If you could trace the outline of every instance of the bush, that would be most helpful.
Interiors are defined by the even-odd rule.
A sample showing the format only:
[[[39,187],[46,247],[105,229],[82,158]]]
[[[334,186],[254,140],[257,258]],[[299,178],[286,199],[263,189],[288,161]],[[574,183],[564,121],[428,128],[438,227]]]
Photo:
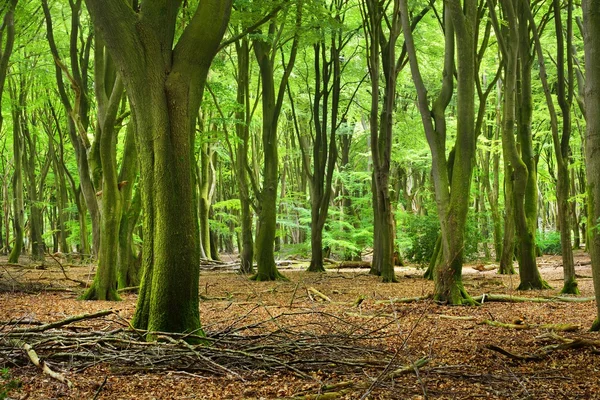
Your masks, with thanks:
[[[439,231],[439,223],[437,215],[418,215],[405,213],[401,213],[397,219],[398,233],[398,243],[401,252],[405,258],[413,262],[423,264],[428,263],[433,253]]]
[[[562,255],[560,233],[555,231],[554,231],[542,233],[543,232],[537,232],[536,237],[536,242],[542,254],[553,255]]]

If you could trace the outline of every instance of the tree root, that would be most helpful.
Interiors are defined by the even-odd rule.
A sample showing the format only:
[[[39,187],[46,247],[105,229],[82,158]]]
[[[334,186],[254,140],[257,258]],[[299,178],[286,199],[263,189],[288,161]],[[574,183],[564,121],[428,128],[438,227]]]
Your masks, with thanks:
[[[525,282],[520,284],[517,288],[517,290],[521,291],[536,290],[553,289],[546,281],[540,278],[540,281],[534,284],[533,282]]]
[[[577,282],[573,277],[566,282],[565,283],[561,291],[560,290],[560,294],[564,294],[579,295],[580,293],[579,289],[578,288],[578,284]]]

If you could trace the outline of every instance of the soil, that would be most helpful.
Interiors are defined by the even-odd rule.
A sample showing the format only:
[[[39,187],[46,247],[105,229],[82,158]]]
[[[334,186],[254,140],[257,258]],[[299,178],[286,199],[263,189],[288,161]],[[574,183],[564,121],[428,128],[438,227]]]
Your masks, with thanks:
[[[0,351],[0,368],[8,368],[11,379],[19,382],[20,387],[9,392],[9,399],[268,399],[276,398],[427,399],[600,399],[600,348],[589,346],[565,349],[546,347],[548,354],[539,352],[545,346],[560,343],[559,337],[600,342],[600,334],[588,331],[596,315],[595,301],[563,302],[552,300],[562,288],[561,259],[557,256],[544,256],[538,260],[542,276],[554,289],[531,292],[518,292],[519,276],[500,276],[489,262],[464,266],[464,286],[472,296],[488,293],[550,299],[545,302],[488,302],[472,307],[456,307],[441,305],[425,298],[433,292],[433,283],[422,278],[423,270],[410,266],[397,269],[399,284],[384,284],[365,270],[329,270],[321,275],[304,272],[295,263],[280,269],[291,282],[253,282],[231,271],[203,271],[200,278],[201,300],[200,309],[204,329],[208,335],[257,324],[259,333],[286,332],[312,336],[316,343],[327,338],[355,340],[358,332],[369,332],[369,336],[361,338],[366,354],[380,354],[380,363],[365,358],[363,366],[356,358],[349,366],[339,362],[343,356],[336,347],[331,349],[331,362],[307,373],[284,368],[242,370],[219,374],[196,373],[184,368],[153,369],[151,365],[122,368],[105,361],[79,369],[75,363],[53,361],[50,354],[39,354],[48,358],[50,367],[66,376],[74,384],[71,388],[43,373],[24,357]],[[104,333],[123,326],[123,321],[132,318],[137,297],[136,293],[122,293],[122,302],[80,301],[76,299],[83,289],[76,282],[67,280],[58,265],[51,260],[41,269],[33,263],[26,265],[10,265],[0,259],[0,339],[17,326],[16,321],[53,322],[75,315],[110,309],[116,314],[74,323],[70,331],[93,329]],[[576,254],[576,269],[581,297],[594,297],[589,257],[579,250]],[[62,260],[68,278],[91,282],[95,266],[74,264]],[[574,331],[551,333],[550,324],[574,324]],[[492,350],[489,346],[496,346],[525,359],[517,359]],[[418,301],[399,303],[396,298],[425,297]],[[491,326],[483,321],[494,321],[513,325],[509,327]],[[406,373],[390,374],[392,369],[408,366]],[[428,363],[418,368],[411,367],[424,358]],[[57,335],[58,330],[48,330],[47,336]],[[337,389],[325,387],[340,383]],[[535,359],[526,359],[528,355],[540,356]]]

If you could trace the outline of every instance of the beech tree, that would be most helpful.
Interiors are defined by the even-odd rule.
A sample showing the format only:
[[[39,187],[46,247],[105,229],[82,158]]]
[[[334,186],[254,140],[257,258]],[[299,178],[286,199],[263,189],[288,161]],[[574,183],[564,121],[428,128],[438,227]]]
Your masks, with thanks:
[[[144,211],[143,275],[138,302],[133,321],[135,327],[152,331],[183,332],[200,332],[198,280],[199,272],[199,233],[193,182],[195,127],[209,68],[225,31],[231,11],[232,1],[207,0],[199,3],[181,34],[176,35],[177,18],[182,1],[143,0],[133,5],[124,0],[107,1],[85,0],[95,28],[102,37],[121,78],[130,102],[141,169],[142,200]]]
[[[432,156],[432,172],[437,206],[441,229],[441,240],[437,266],[434,273],[435,289],[434,295],[437,300],[453,304],[472,304],[473,301],[464,288],[462,281],[462,272],[465,224],[469,207],[468,200],[475,153],[476,134],[475,125],[475,104],[476,38],[474,33],[477,25],[478,9],[476,0],[453,0],[445,2],[445,36],[446,44],[442,91],[430,109],[428,104],[427,91],[421,76],[412,34],[409,28],[407,0],[401,0],[402,21],[412,74],[417,90],[418,104]],[[455,147],[446,157],[446,133],[444,111],[450,100],[453,86],[454,58],[454,49],[456,43],[457,89],[457,129]]]

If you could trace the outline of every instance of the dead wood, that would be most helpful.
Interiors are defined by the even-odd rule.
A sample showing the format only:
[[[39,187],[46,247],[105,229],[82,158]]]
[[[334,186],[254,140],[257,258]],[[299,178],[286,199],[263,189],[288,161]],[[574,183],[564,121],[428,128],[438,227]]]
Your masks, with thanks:
[[[485,347],[490,350],[495,351],[512,359],[529,361],[534,360],[540,360],[545,358],[554,351],[563,350],[583,348],[591,348],[592,352],[595,352],[597,348],[600,348],[600,341],[581,338],[572,339],[560,336],[555,333],[549,333],[539,338],[557,341],[560,343],[547,345],[540,348],[534,352],[529,354],[520,354],[514,353],[495,345],[486,345]]]
[[[72,387],[72,383],[62,374],[55,371],[51,369],[45,361],[39,358],[33,347],[28,344],[24,342],[17,341],[13,341],[14,345],[23,349],[26,353],[30,361],[44,373],[52,378],[61,382],[65,384],[70,388]]]
[[[327,296],[319,291],[313,287],[309,287],[307,290],[309,297],[313,298],[313,296],[327,302],[332,302],[332,300]]]
[[[519,323],[504,323],[499,321],[489,320],[485,320],[478,323],[480,325],[488,325],[494,327],[499,327],[503,328],[520,330],[539,329],[545,329],[555,331],[571,332],[579,330],[581,328],[580,325],[572,324],[529,324],[521,322]]]
[[[80,280],[70,278],[67,274],[63,265],[52,253],[47,253],[59,266],[66,280],[71,281],[77,283],[82,287],[87,287],[88,283],[85,282]]]
[[[536,303],[559,302],[573,302],[577,303],[594,301],[596,297],[571,297],[565,296],[543,297],[523,297],[500,294],[484,294],[480,296],[474,296],[472,299],[479,303],[490,302],[509,302],[514,303],[531,302]]]
[[[75,322],[90,319],[97,318],[108,315],[115,312],[111,310],[104,310],[95,313],[72,316],[63,320],[28,328],[17,328],[13,329],[7,334],[11,334],[9,335],[24,333],[43,332],[47,330],[52,329],[58,328]]]
[[[341,261],[343,262],[335,263],[331,264],[326,267],[328,269],[343,269],[364,268],[371,268],[371,263],[367,261]]]

